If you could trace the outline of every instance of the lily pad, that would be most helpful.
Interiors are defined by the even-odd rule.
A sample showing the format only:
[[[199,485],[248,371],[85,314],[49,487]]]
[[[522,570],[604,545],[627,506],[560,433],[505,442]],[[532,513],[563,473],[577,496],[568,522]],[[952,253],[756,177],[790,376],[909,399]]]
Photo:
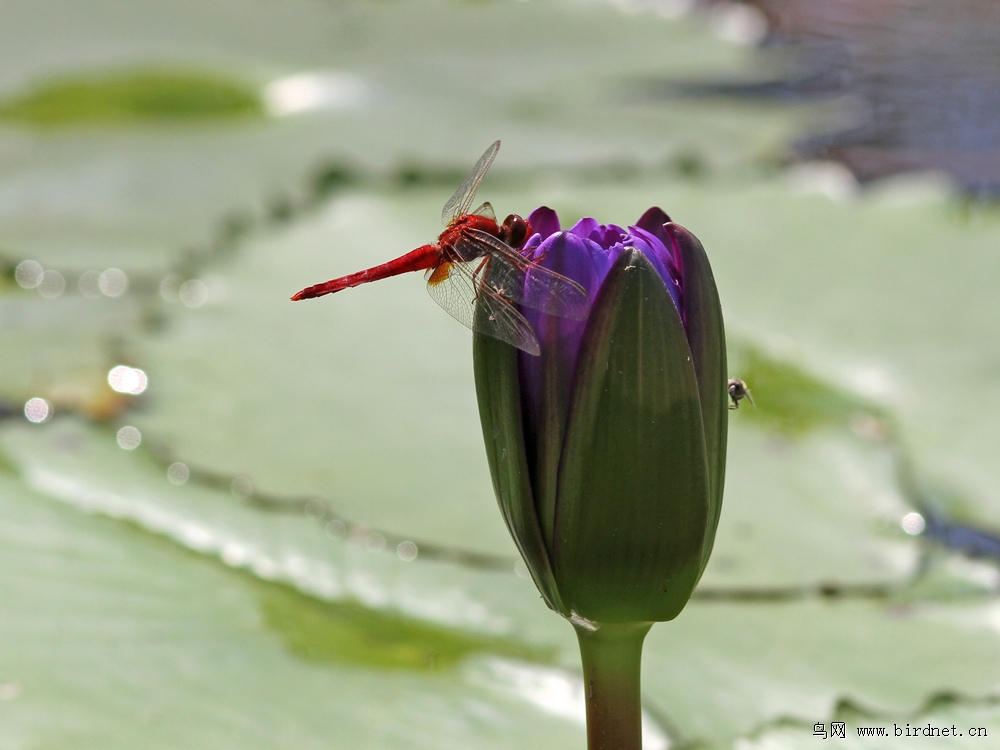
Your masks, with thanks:
[[[552,747],[579,747],[584,741],[583,726],[496,684],[483,684],[474,660],[461,667],[445,664],[432,673],[402,669],[382,659],[379,666],[357,659],[319,661],[288,645],[287,620],[297,611],[278,584],[266,584],[108,518],[96,518],[46,500],[14,483],[9,476],[0,477],[4,519],[0,586],[5,604],[0,641],[0,741],[5,747],[64,746],[87,748],[257,747],[324,748],[334,744],[355,747],[467,747],[484,743],[496,748],[513,748],[538,741]],[[419,650],[421,640],[396,629],[397,653],[408,645]],[[273,621],[275,601],[283,599],[281,624]]]
[[[288,656],[325,670],[368,669],[464,676],[492,692],[485,702],[515,700],[578,722],[578,655],[570,626],[545,608],[529,581],[510,572],[489,572],[448,561],[407,561],[401,550],[387,548],[372,531],[338,540],[318,512],[275,513],[195,482],[178,484],[141,447],[126,452],[116,443],[114,432],[63,419],[45,425],[4,428],[0,444],[20,482],[12,499],[26,492],[35,499],[27,506],[88,526],[98,523],[78,511],[118,519],[98,524],[103,536],[119,534],[151,560],[118,563],[114,592],[122,597],[121,571],[130,571],[147,602],[150,584],[144,580],[176,557],[185,567],[171,577],[171,591],[188,591],[189,586],[234,586],[253,593],[257,615],[236,614],[277,637]],[[932,694],[960,690],[973,697],[989,694],[997,648],[992,603],[974,595],[958,600],[817,601],[806,594],[782,603],[694,602],[673,622],[654,627],[647,644],[643,677],[651,732],[676,738],[724,743],[789,716],[803,721],[832,715],[839,700],[851,700],[884,712],[915,712]],[[274,657],[259,658],[251,643],[204,624],[201,638],[232,641],[219,658],[234,660],[236,646],[246,650],[242,659],[270,672]],[[51,561],[58,579],[76,588],[96,575],[76,554],[67,560],[75,574],[60,573],[62,556]],[[37,533],[55,534],[60,525],[31,518]],[[111,616],[144,618],[143,613],[108,605]],[[201,722],[189,730],[199,737],[213,736],[210,723]],[[31,603],[36,595],[28,588],[22,599],[32,612],[49,610]],[[455,709],[440,704],[441,721],[454,721]],[[24,631],[14,640],[35,644],[41,636]],[[118,550],[122,542],[99,541],[93,549]],[[73,609],[64,619],[73,623],[85,614]],[[293,712],[274,727],[300,721]],[[944,667],[926,671],[924,658]],[[221,679],[248,680],[232,671]],[[164,546],[152,534],[175,542]],[[168,686],[182,678],[165,675]],[[381,677],[397,686],[400,677]],[[197,624],[203,618],[179,614]],[[191,690],[191,676],[179,683]],[[113,690],[103,700],[118,701]],[[275,586],[294,586],[300,594]]]
[[[205,72],[159,69],[122,72],[96,72],[86,76],[44,82],[18,97],[0,102],[0,119],[23,122],[39,127],[63,127],[81,124],[91,125],[128,123],[214,120],[263,116],[264,108],[256,89],[231,79]]]

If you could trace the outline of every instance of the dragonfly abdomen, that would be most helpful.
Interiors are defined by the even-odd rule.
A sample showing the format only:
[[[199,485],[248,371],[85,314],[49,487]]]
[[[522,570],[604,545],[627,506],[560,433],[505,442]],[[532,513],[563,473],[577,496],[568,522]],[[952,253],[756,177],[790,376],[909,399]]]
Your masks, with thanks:
[[[438,245],[425,245],[395,259],[373,267],[306,288],[295,294],[291,299],[296,301],[304,299],[315,298],[370,282],[409,272],[428,269],[438,264],[440,260],[441,250]]]

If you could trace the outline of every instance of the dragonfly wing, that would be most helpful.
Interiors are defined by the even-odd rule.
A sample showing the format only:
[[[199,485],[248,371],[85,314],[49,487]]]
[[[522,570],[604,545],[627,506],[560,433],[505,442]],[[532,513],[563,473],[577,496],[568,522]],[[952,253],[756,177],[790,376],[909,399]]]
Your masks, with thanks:
[[[495,220],[496,216],[493,208],[490,202],[487,201],[470,213],[476,215],[483,216]]]
[[[585,320],[589,314],[590,300],[584,288],[567,277],[538,265],[533,265],[526,271],[524,298],[522,304],[549,314],[576,320]]]
[[[485,258],[478,258],[470,261],[444,263],[426,272],[428,291],[433,299],[454,318],[472,330],[496,338],[530,354],[540,355],[540,348],[536,335],[527,321],[508,300],[492,292],[481,284]]]
[[[492,163],[500,147],[499,139],[489,147],[480,158],[469,174],[445,205],[442,212],[442,221],[446,226],[456,217],[468,213],[480,184],[486,172]]]
[[[459,272],[457,263],[445,262],[426,272],[427,288],[430,295],[441,307],[457,320],[470,329],[474,327],[475,314],[476,290],[472,282],[472,277]]]
[[[493,235],[476,229],[469,229],[464,237],[456,243],[457,254],[463,257],[482,256],[488,258],[487,267],[483,269],[486,286],[497,294],[525,306],[553,315],[578,320],[585,319],[589,311],[590,301],[586,291],[579,284],[564,276],[534,263]]]

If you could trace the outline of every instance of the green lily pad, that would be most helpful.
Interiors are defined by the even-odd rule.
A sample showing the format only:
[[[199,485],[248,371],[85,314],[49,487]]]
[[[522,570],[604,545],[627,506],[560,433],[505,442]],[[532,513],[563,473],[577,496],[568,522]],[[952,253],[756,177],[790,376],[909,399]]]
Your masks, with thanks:
[[[81,124],[106,124],[216,120],[264,115],[263,105],[256,90],[238,81],[207,72],[159,69],[118,72],[96,72],[86,76],[53,80],[41,83],[19,97],[0,102],[0,120],[20,121],[39,127],[63,127]]]
[[[338,541],[316,511],[277,514],[195,482],[177,484],[141,447],[126,452],[116,444],[114,430],[92,428],[65,418],[45,425],[4,428],[0,445],[21,483],[8,480],[15,498],[26,492],[36,499],[28,506],[90,526],[98,522],[77,511],[119,519],[98,524],[103,536],[117,534],[155,560],[118,565],[143,579],[135,584],[149,596],[145,576],[158,572],[162,557],[184,561],[185,570],[171,575],[173,592],[193,575],[195,582],[231,580],[225,585],[254,593],[258,614],[249,621],[277,637],[289,657],[325,669],[363,669],[460,674],[491,691],[485,702],[513,700],[543,708],[554,716],[574,717],[579,660],[570,626],[545,608],[530,582],[509,572],[487,572],[455,563],[407,560],[370,532]],[[961,690],[973,697],[987,694],[993,683],[990,667],[997,656],[989,601],[974,597],[952,601],[817,602],[804,597],[782,603],[695,602],[673,622],[656,626],[648,639],[643,677],[652,730],[682,738],[724,743],[785,717],[831,716],[837,702],[846,698],[882,711],[915,712],[928,696],[944,690]],[[75,587],[95,575],[72,556],[73,576],[55,559],[57,579]],[[235,641],[248,652],[264,671],[275,667],[244,640]],[[59,524],[29,519],[37,533],[54,534]],[[912,653],[947,668],[927,670],[912,660]],[[132,530],[132,526],[175,542],[173,548]],[[41,612],[30,589],[18,601]],[[199,737],[209,730],[201,723],[190,730]],[[202,562],[183,548],[219,562]],[[82,615],[75,611],[65,616],[70,623]],[[34,643],[25,631],[16,641]],[[363,706],[370,700],[361,692],[356,696]],[[94,551],[110,542],[94,542]]]
[[[966,696],[970,703],[992,694],[995,679],[990,666],[998,649],[989,606],[978,601],[942,606],[932,601],[915,606],[861,602],[829,603],[809,600],[782,604],[693,604],[673,622],[655,626],[648,637],[643,669],[644,692],[680,729],[681,738],[721,742],[747,736],[784,720],[794,720],[798,728],[836,719],[839,702],[850,701],[885,715],[917,714],[930,696],[946,692]]]
[[[353,659],[320,662],[289,646],[287,623],[273,623],[276,600],[286,621],[298,611],[278,584],[265,584],[107,518],[96,518],[46,500],[2,476],[0,480],[4,519],[1,585],[5,614],[0,627],[0,742],[6,747],[32,746],[202,748],[219,746],[321,748],[334,744],[355,747],[467,747],[488,742],[492,747],[513,748],[538,741],[553,747],[579,747],[584,741],[583,726],[496,682],[488,685],[482,676],[501,663],[530,676],[531,663],[475,657],[428,673]],[[397,655],[406,643],[419,650],[421,639],[397,630]]]

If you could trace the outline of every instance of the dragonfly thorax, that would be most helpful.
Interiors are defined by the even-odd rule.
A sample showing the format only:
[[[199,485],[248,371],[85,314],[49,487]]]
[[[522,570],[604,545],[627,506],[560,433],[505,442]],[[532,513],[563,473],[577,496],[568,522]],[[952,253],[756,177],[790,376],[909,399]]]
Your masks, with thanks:
[[[489,248],[476,243],[467,241],[470,236],[470,230],[477,230],[499,238],[501,229],[493,218],[474,214],[465,214],[454,218],[441,234],[438,239],[438,246],[444,259],[453,261],[458,260],[468,260],[487,253]]]

